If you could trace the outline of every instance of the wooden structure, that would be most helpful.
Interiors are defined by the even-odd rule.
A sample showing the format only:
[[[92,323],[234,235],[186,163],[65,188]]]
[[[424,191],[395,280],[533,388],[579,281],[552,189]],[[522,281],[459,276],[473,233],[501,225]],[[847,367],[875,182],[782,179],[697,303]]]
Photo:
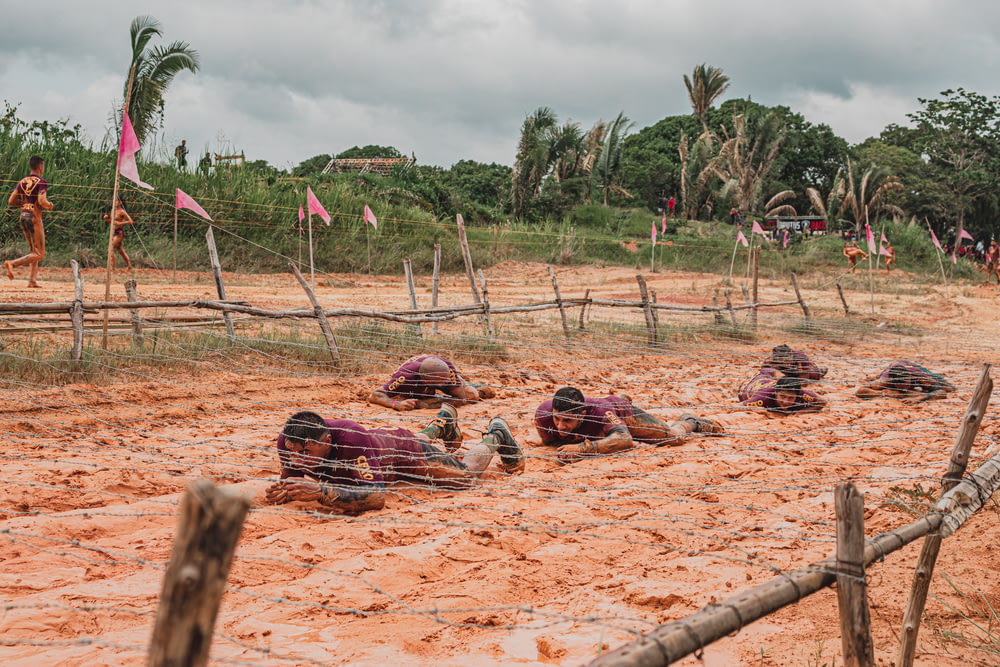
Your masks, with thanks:
[[[325,174],[348,173],[374,173],[384,177],[391,176],[396,167],[408,168],[416,163],[416,158],[413,156],[409,158],[352,158],[344,159],[334,158],[329,161],[321,173]]]
[[[245,154],[242,150],[241,153],[232,155],[221,155],[217,153],[214,154],[215,166],[217,168],[240,167],[245,166]]]

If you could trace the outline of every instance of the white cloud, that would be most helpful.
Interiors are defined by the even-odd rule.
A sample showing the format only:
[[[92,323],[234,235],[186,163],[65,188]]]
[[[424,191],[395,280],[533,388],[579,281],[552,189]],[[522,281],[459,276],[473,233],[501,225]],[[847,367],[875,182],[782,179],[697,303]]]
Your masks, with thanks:
[[[896,93],[867,84],[848,84],[848,97],[815,91],[802,91],[792,96],[788,105],[800,113],[811,123],[829,125],[835,133],[853,143],[858,143],[871,136],[875,136],[888,124],[908,125],[906,115],[918,109],[918,102],[911,95]]]

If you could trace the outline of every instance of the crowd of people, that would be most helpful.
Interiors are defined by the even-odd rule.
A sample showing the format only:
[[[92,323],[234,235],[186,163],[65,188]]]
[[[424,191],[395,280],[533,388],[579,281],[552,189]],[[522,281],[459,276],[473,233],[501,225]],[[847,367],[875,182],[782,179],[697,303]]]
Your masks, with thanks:
[[[370,392],[369,403],[399,411],[438,409],[436,416],[419,432],[388,426],[369,428],[350,420],[324,417],[311,411],[297,412],[286,421],[275,442],[281,467],[280,478],[265,491],[267,502],[314,501],[339,513],[353,514],[385,506],[386,485],[410,483],[456,489],[472,486],[497,456],[501,472],[518,475],[526,469],[526,458],[507,421],[496,416],[486,423],[483,436],[466,448],[457,409],[494,395],[465,380],[452,362],[437,355],[419,355],[402,364],[384,384]],[[668,422],[635,405],[626,394],[591,399],[574,387],[563,386],[536,408],[533,423],[542,447],[552,448],[560,463],[569,464],[589,456],[613,454],[645,445],[656,447],[682,445],[691,435],[722,436],[726,431],[718,421],[686,413]],[[803,352],[783,344],[774,347],[753,376],[738,386],[737,397],[741,405],[779,415],[821,411],[828,403],[813,389],[805,388],[827,376],[827,369],[818,365]],[[942,398],[957,389],[943,377],[910,360],[897,360],[855,390],[858,398],[892,397],[909,404]]]

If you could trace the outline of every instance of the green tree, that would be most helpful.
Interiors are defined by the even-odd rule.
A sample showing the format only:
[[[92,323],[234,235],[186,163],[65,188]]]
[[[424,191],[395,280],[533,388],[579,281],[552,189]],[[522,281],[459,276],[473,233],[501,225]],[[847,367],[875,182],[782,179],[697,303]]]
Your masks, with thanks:
[[[399,150],[391,146],[368,145],[363,147],[355,146],[336,155],[337,159],[360,159],[383,158],[401,158],[405,157]]]
[[[608,206],[611,192],[631,199],[632,195],[620,186],[621,173],[623,162],[624,141],[633,124],[621,111],[614,120],[608,124],[602,148],[593,169],[593,177],[595,185],[603,191],[603,205]]]
[[[292,175],[296,177],[304,177],[321,174],[323,170],[333,157],[328,154],[319,154],[303,161],[298,165],[292,169]]]
[[[523,123],[512,173],[511,190],[510,198],[514,215],[519,218],[523,215],[527,202],[539,194],[544,179],[548,174],[555,160],[551,152],[552,136],[558,121],[555,113],[550,107],[540,107],[533,113],[526,117]]]
[[[761,211],[764,180],[773,167],[785,138],[785,127],[779,113],[771,112],[756,122],[749,122],[744,114],[737,114],[733,119],[734,134],[726,136],[716,157],[707,165],[706,170],[719,179],[722,184],[722,193],[731,194],[731,198],[739,209],[746,211]],[[773,206],[788,198],[790,191],[784,191],[779,199],[773,201]]]
[[[894,175],[887,167],[871,164],[865,167],[849,159],[844,174],[844,195],[841,204],[841,212],[855,222],[855,230],[859,235],[862,223],[876,221],[880,213],[888,213],[900,217],[904,213],[898,206],[890,203],[888,199],[889,193],[904,189],[898,176]]]
[[[729,78],[723,74],[721,68],[711,67],[704,63],[695,67],[690,78],[685,74],[683,78],[694,115],[702,123],[703,132],[708,133],[708,126],[705,119],[707,111],[718,97],[722,95],[729,86]]]
[[[185,70],[196,73],[200,66],[199,54],[185,42],[175,41],[166,46],[149,46],[153,36],[162,36],[161,23],[151,16],[138,16],[131,22],[130,31],[132,53],[130,69],[132,76],[131,97],[128,97],[128,82],[124,92],[129,101],[127,110],[139,142],[143,143],[148,134],[157,130],[163,123],[166,91],[176,75]]]

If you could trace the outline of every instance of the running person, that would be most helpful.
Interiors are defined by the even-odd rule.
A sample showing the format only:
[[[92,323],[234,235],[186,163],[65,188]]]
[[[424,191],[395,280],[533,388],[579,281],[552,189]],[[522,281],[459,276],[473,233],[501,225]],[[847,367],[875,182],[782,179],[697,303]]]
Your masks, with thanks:
[[[270,503],[279,504],[291,501],[315,501],[340,513],[351,514],[383,508],[385,501],[386,484],[434,485],[446,488],[461,489],[471,486],[490,463],[494,454],[499,454],[502,469],[508,472],[521,472],[524,466],[523,454],[503,419],[495,418],[490,421],[482,441],[468,449],[461,460],[431,443],[433,439],[442,439],[455,446],[462,441],[454,406],[445,406],[436,419],[424,430],[415,434],[403,428],[366,428],[353,421],[344,419],[325,419],[313,412],[298,412],[287,421],[277,439],[277,448],[281,467],[280,480],[266,489],[265,498]]]
[[[446,401],[456,406],[460,406],[477,402],[482,398],[476,388],[465,382],[451,361],[432,355],[421,355],[412,358],[400,366],[383,386],[374,390],[369,397],[368,402],[401,411],[420,409],[438,408]],[[437,396],[439,390],[445,397]]]
[[[117,269],[115,254],[119,254],[125,262],[127,268],[131,269],[131,261],[124,249],[123,244],[126,234],[125,226],[135,224],[126,210],[120,196],[114,209],[114,229],[112,237],[112,250],[111,261],[112,269]],[[103,217],[105,221],[110,221],[109,215],[105,214]]]
[[[847,257],[849,264],[849,270],[854,273],[859,260],[867,260],[868,256],[857,244],[854,240],[846,242],[842,252],[845,257]]]
[[[804,352],[791,349],[786,343],[772,348],[771,356],[762,364],[762,368],[771,368],[779,371],[784,375],[790,375],[799,378],[803,384],[813,381],[818,381],[826,375],[827,368],[816,365]]]
[[[627,397],[611,395],[602,399],[586,399],[581,391],[572,387],[563,387],[536,409],[534,423],[543,445],[557,445],[561,461],[571,461],[582,455],[605,454],[631,449],[641,443],[657,446],[682,444],[686,436],[691,433],[717,434],[724,431],[723,427],[707,419],[685,414],[673,423],[668,423],[633,405]]]
[[[10,280],[14,279],[14,268],[26,264],[30,267],[28,287],[36,288],[41,286],[37,283],[37,275],[40,261],[45,257],[45,237],[42,214],[42,210],[52,210],[53,205],[47,198],[48,183],[43,177],[45,166],[44,159],[38,156],[30,156],[29,161],[30,175],[20,180],[8,200],[8,206],[20,206],[19,225],[28,243],[29,253],[14,260],[4,261],[4,267]]]
[[[895,265],[895,253],[892,244],[887,240],[884,246],[885,266],[887,272],[892,270]]]
[[[817,412],[824,408],[827,402],[814,392],[802,388],[803,380],[793,375],[786,375],[779,377],[777,369],[765,365],[754,377],[742,383],[738,389],[738,399],[745,406],[762,408],[770,412],[784,413]]]
[[[893,362],[872,382],[863,385],[857,389],[856,394],[859,398],[867,399],[882,395],[898,398],[910,403],[915,403],[933,399],[943,398],[949,393],[956,391],[956,387],[939,375],[911,361],[905,360],[898,360]]]

